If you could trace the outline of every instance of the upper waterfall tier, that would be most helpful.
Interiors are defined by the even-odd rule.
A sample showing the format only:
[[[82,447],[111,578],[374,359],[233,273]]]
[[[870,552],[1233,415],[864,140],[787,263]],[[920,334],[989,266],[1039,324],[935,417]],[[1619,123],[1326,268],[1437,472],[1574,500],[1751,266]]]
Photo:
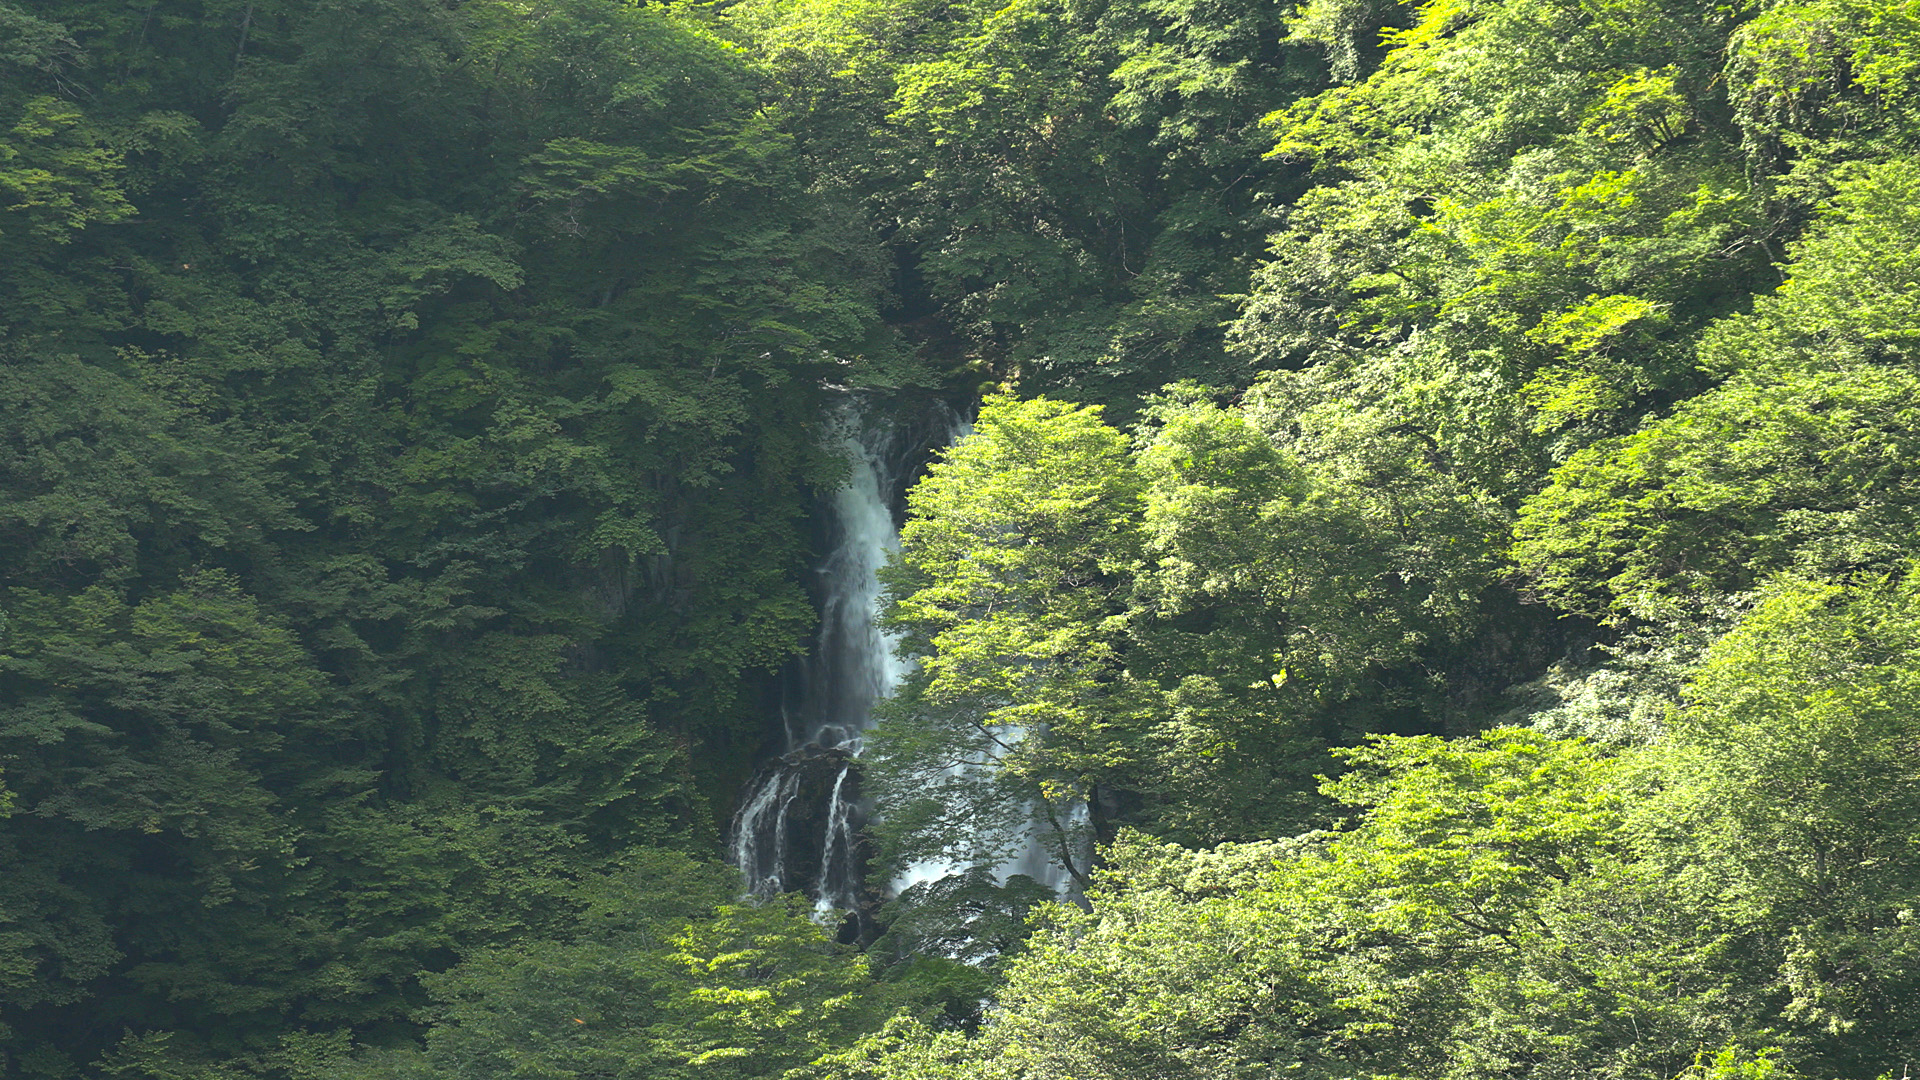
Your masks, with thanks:
[[[849,480],[830,496],[829,549],[818,570],[819,632],[805,668],[797,725],[788,726],[789,750],[806,743],[857,748],[859,736],[871,723],[872,706],[895,689],[910,665],[895,655],[896,640],[877,627],[881,595],[878,571],[900,544],[893,505],[912,457],[896,424],[872,421],[856,401],[848,401],[834,420],[835,435],[850,465]]]

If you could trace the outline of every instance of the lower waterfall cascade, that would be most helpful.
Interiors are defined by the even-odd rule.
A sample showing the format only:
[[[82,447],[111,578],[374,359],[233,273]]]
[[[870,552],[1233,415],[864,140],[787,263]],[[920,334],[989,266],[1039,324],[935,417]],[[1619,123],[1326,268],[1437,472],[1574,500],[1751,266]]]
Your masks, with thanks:
[[[761,897],[806,892],[823,920],[836,912],[860,912],[877,899],[867,887],[864,830],[871,809],[861,795],[858,761],[875,704],[894,691],[913,665],[896,655],[897,640],[877,626],[883,592],[876,573],[900,546],[895,511],[927,448],[953,445],[970,431],[964,419],[942,406],[930,420],[903,422],[893,412],[850,397],[840,408],[831,431],[851,463],[849,479],[825,501],[827,541],[815,584],[821,623],[808,655],[794,667],[780,713],[786,751],[761,767],[742,791],[728,834],[728,859],[743,872],[748,894]],[[979,823],[981,830],[1026,838],[1015,854],[990,870],[997,883],[1023,874],[1063,894],[1071,882],[1030,819]],[[932,863],[910,866],[887,890],[890,894],[973,867]]]

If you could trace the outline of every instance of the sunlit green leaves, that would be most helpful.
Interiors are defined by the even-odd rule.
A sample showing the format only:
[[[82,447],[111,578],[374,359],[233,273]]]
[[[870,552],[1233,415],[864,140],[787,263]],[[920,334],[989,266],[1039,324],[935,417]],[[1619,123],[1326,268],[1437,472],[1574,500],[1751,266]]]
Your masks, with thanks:
[[[1668,859],[1688,888],[1774,940],[1780,979],[1792,997],[1783,1012],[1796,1023],[1834,1037],[1831,1050],[1854,1071],[1868,1070],[1916,1036],[1909,1003],[1915,993],[1913,958],[1920,950],[1912,899],[1920,893],[1920,815],[1914,811],[1920,779],[1912,754],[1920,676],[1912,659],[1920,631],[1912,579],[1851,588],[1788,580],[1765,592],[1753,613],[1709,651],[1663,753],[1670,793],[1648,808],[1646,827],[1675,845]]]
[[[0,145],[0,216],[0,236],[8,237],[10,247],[19,252],[31,251],[30,244],[67,244],[82,227],[119,221],[135,213],[116,183],[123,163],[77,108],[53,98],[41,97],[29,100]]]
[[[1139,485],[1129,465],[1125,437],[1099,420],[1098,408],[993,397],[984,405],[973,434],[948,451],[911,494],[900,560],[883,574],[893,601],[887,621],[904,633],[903,649],[923,657],[877,735],[880,782],[904,814],[881,827],[894,832],[917,817],[912,806],[939,807],[942,822],[1004,810],[1025,798],[1041,798],[1060,815],[1131,752],[1112,728],[1127,595],[1138,547]],[[937,854],[969,833],[922,827],[905,830],[916,839],[900,856],[908,861]],[[974,830],[995,845],[1019,841]],[[1000,787],[1007,777],[1018,777],[1018,792]]]
[[[1805,367],[1831,368],[1857,361],[1910,364],[1920,358],[1920,334],[1914,327],[1920,304],[1915,282],[1920,280],[1920,165],[1906,156],[1876,165],[1851,167],[1832,176],[1837,191],[1816,225],[1792,249],[1786,280],[1774,294],[1757,298],[1752,315],[1732,317],[1713,328],[1703,344],[1703,359],[1718,370],[1729,372],[1752,368]]]
[[[1554,483],[1525,509],[1516,530],[1515,556],[1549,596],[1572,609],[1658,617],[1670,608],[1753,587],[1772,572],[1796,566],[1815,572],[1843,574],[1865,568],[1886,569],[1905,554],[1915,511],[1905,494],[1916,437],[1915,380],[1904,372],[1854,370],[1735,382],[1695,399],[1634,436],[1600,444],[1580,453],[1555,473]]]

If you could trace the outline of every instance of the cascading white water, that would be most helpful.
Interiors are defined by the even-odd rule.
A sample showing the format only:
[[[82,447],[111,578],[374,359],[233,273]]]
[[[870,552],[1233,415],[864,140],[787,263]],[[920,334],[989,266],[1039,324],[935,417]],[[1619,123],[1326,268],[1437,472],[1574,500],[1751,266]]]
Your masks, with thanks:
[[[853,766],[849,763],[841,767],[829,797],[830,809],[820,873],[815,890],[817,910],[832,910],[830,899],[836,891],[837,884],[848,879],[858,869],[854,865],[854,838],[851,831],[851,807],[845,794],[846,782]]]
[[[802,711],[808,739],[828,745],[845,745],[858,753],[860,736],[870,726],[872,705],[897,688],[910,666],[895,655],[896,638],[877,627],[882,595],[877,573],[900,545],[891,502],[900,464],[894,432],[867,424],[858,408],[849,407],[839,416],[840,440],[853,466],[849,481],[834,493],[832,506],[837,539],[821,568],[822,622],[813,668]]]
[[[784,891],[787,811],[797,793],[799,772],[777,772],[767,776],[764,782],[751,791],[737,813],[730,843],[730,861],[743,871],[750,894],[775,894]]]
[[[858,755],[874,704],[894,690],[910,666],[895,655],[895,639],[877,628],[880,600],[879,570],[900,543],[892,508],[902,471],[913,457],[910,438],[890,424],[871,422],[857,400],[849,399],[834,419],[834,433],[850,464],[849,479],[828,499],[828,551],[818,570],[816,589],[821,624],[810,655],[795,673],[798,700],[785,717],[787,752],[762,772],[743,795],[730,838],[730,856],[747,878],[749,891],[760,896],[802,890],[813,893],[820,912],[857,908],[864,885],[860,832],[863,822],[852,759]]]
[[[949,412],[936,431],[914,434],[873,418],[851,398],[835,417],[835,433],[852,465],[849,479],[831,496],[828,552],[818,570],[819,633],[809,656],[797,672],[797,701],[784,715],[788,752],[762,770],[742,795],[730,837],[729,854],[755,896],[807,890],[821,913],[858,909],[864,887],[858,773],[852,763],[871,724],[873,705],[897,688],[912,666],[895,654],[896,638],[877,627],[882,591],[876,574],[900,544],[892,506],[905,470],[931,433],[935,445],[950,445],[969,433],[969,426]],[[1044,832],[1030,809],[1018,820],[976,823],[982,835],[1010,840],[1017,853],[991,869],[998,882],[1022,873],[1063,894],[1071,881],[1043,841]],[[891,888],[894,892],[968,868],[940,862],[912,866]]]

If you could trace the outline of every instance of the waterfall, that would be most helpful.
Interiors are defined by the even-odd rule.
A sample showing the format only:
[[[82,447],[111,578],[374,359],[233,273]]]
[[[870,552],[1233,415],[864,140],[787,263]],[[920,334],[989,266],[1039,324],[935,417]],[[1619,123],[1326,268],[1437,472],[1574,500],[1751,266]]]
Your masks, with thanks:
[[[910,667],[895,655],[895,639],[877,628],[881,592],[877,572],[900,543],[893,510],[903,484],[927,446],[950,443],[960,422],[947,411],[931,433],[897,421],[851,397],[839,407],[829,431],[850,464],[848,480],[825,501],[826,551],[813,586],[821,622],[808,656],[789,675],[793,685],[783,708],[786,752],[762,768],[743,792],[728,841],[731,861],[742,870],[750,893],[763,896],[801,890],[813,895],[820,913],[860,909],[864,890],[863,809],[855,761],[875,703],[893,691]]]
[[[750,894],[764,896],[803,890],[813,896],[823,918],[836,911],[861,911],[865,892],[863,834],[866,817],[856,764],[875,703],[892,693],[912,666],[895,655],[896,639],[876,626],[882,597],[877,572],[900,544],[893,507],[928,447],[951,445],[969,431],[964,421],[943,407],[937,417],[906,424],[851,397],[836,411],[831,432],[851,465],[848,480],[825,501],[826,549],[814,586],[821,622],[808,656],[792,671],[792,690],[782,708],[786,752],[763,767],[743,791],[729,834],[729,859],[742,870]],[[992,870],[997,882],[1022,873],[1065,893],[1068,877],[1042,843],[1042,832],[1029,809],[1022,820],[978,823],[982,833],[1021,841],[1020,851]],[[922,863],[891,885],[894,892],[968,868],[955,865]]]

